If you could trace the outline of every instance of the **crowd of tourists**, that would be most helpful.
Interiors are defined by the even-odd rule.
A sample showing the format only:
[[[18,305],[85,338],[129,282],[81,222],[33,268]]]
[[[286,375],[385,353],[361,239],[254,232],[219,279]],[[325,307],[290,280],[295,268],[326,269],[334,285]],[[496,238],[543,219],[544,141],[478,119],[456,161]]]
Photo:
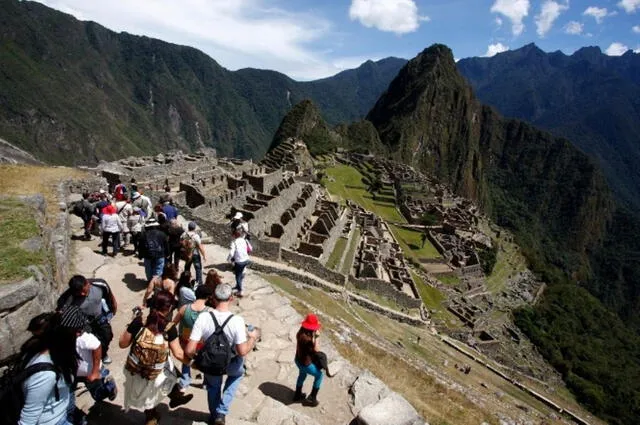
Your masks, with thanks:
[[[119,332],[118,347],[129,351],[123,370],[124,382],[116,383],[108,368],[112,361],[108,353],[114,334],[111,324],[112,318],[119,312],[116,298],[106,280],[74,275],[58,299],[56,311],[38,315],[31,320],[27,330],[33,335],[25,344],[6,375],[16,390],[10,393],[9,423],[24,425],[74,425],[87,423],[86,413],[76,407],[75,393],[79,386],[84,386],[95,401],[116,400],[119,386],[124,395],[124,408],[144,411],[146,425],[156,425],[160,419],[158,405],[168,398],[170,409],[190,402],[194,394],[189,393],[193,367],[203,375],[203,384],[206,389],[211,424],[223,425],[237,389],[245,373],[244,358],[255,348],[260,336],[259,328],[246,324],[244,319],[232,311],[233,300],[244,296],[243,280],[252,250],[248,225],[240,212],[234,212],[230,225],[231,240],[227,260],[231,263],[235,278],[234,286],[226,283],[215,269],[210,269],[203,280],[203,264],[208,260],[196,223],[190,221],[184,230],[178,221],[178,210],[172,203],[169,191],[153,208],[150,199],[142,194],[133,179],[129,187],[119,184],[109,193],[103,190],[93,194],[86,193],[74,212],[84,220],[85,238],[90,239],[94,228],[102,237],[102,253],[106,254],[110,240],[114,256],[120,251],[120,242],[133,245],[133,250],[144,262],[145,277],[148,285],[126,328]],[[316,316],[310,313],[302,323],[297,335],[295,362],[299,370],[293,401],[318,406],[317,396],[327,367],[327,357],[319,350],[318,337],[321,326]],[[301,390],[308,374],[314,377],[311,394],[307,397]]]

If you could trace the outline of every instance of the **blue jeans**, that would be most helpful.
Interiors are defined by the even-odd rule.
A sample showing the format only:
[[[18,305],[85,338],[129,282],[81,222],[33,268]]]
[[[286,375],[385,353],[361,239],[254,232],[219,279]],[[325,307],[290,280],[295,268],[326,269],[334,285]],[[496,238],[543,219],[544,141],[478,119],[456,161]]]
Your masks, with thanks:
[[[244,271],[246,267],[250,262],[251,261],[244,261],[246,262],[235,263],[233,268],[236,282],[236,285],[234,289],[238,289],[238,292],[242,293],[243,289],[242,290],[242,285],[244,277]]]
[[[199,253],[194,253],[190,262],[186,263],[184,270],[189,271],[193,263],[195,274],[196,286],[203,284],[202,277],[202,264],[201,257]]]
[[[299,370],[299,373],[296,384],[296,387],[302,387],[307,376],[307,375],[311,375],[314,377],[313,388],[315,389],[319,389],[322,383],[323,379],[323,373],[321,369],[319,369],[312,363],[306,366],[302,365],[297,359],[295,363]]]
[[[181,373],[181,375],[179,379],[179,384],[182,389],[184,389],[190,386],[191,380],[191,367],[185,364],[182,364]]]
[[[244,374],[244,361],[243,357],[237,356],[232,359],[227,371],[226,379],[223,388],[222,384],[223,376],[215,376],[204,374],[204,382],[207,389],[209,410],[211,415],[211,421],[215,420],[216,417],[222,415],[226,416],[229,411],[230,405],[233,400],[236,391]]]
[[[151,280],[153,276],[162,276],[164,268],[165,258],[160,258],[156,259],[144,258],[145,271],[147,282]]]

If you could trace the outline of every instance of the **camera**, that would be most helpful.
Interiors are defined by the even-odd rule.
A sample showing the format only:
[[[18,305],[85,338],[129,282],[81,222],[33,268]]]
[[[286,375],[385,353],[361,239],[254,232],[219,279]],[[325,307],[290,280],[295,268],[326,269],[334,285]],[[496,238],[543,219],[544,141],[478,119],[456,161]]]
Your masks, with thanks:
[[[142,315],[142,310],[140,306],[136,306],[132,308],[132,312],[135,318]]]

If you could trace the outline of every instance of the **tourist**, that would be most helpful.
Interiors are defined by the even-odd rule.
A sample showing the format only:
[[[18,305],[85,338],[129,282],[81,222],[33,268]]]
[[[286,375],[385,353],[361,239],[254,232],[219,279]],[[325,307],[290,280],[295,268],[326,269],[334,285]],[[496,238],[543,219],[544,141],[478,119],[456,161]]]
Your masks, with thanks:
[[[214,294],[213,288],[205,284],[198,287],[195,292],[196,300],[192,303],[180,307],[176,316],[173,321],[180,326],[179,333],[181,346],[185,349],[188,343],[194,323],[201,313],[207,310],[207,303]],[[189,362],[183,363],[179,383],[182,389],[187,388],[191,382],[191,370]],[[202,348],[201,344],[195,349],[198,351]]]
[[[62,315],[58,313],[52,316],[50,322],[40,335],[32,337],[21,348],[20,357],[25,369],[30,366],[43,363],[51,365],[51,369],[39,371],[26,378],[22,385],[22,392],[24,396],[24,404],[21,410],[18,425],[35,425],[39,424],[54,425],[71,425],[67,418],[69,413],[72,386],[74,381],[78,363],[78,356],[76,352],[76,333],[72,330],[61,326]]]
[[[205,372],[204,381],[208,394],[208,405],[211,416],[209,423],[215,425],[223,425],[236,391],[244,374],[244,358],[254,347],[259,334],[255,329],[247,332],[243,318],[230,312],[229,307],[232,300],[232,287],[227,284],[221,284],[216,287],[214,295],[216,305],[215,309],[208,309],[209,314],[200,314],[194,324],[185,353],[187,358],[193,359],[196,354],[199,345],[204,343],[202,350],[206,350],[206,342],[214,333],[218,326],[222,326],[224,335],[235,350],[235,354],[226,370],[226,379],[223,387],[223,376],[214,376]]]
[[[249,232],[249,228],[248,223],[244,220],[242,212],[237,211],[234,215],[232,220],[231,225],[232,234],[237,230],[241,232],[242,236],[250,240]]]
[[[95,401],[101,401],[108,397],[112,400],[116,398],[117,392],[115,381],[109,375],[109,371],[101,366],[102,353],[100,341],[92,334],[85,332],[86,319],[78,307],[71,305],[62,311],[61,326],[68,329],[76,334],[76,351],[79,356],[75,382],[71,390],[67,419],[77,425],[87,425],[86,414],[81,410],[76,408],[75,399],[75,390],[78,382],[83,382]]]
[[[149,218],[145,224],[145,229],[141,236],[141,239],[138,248],[139,258],[144,259],[145,271],[147,282],[150,282],[154,276],[161,276],[163,272],[165,260],[168,250],[168,243],[166,235],[159,229],[159,223],[153,218]]]
[[[186,262],[185,266],[185,270],[190,271],[191,266],[193,263],[195,274],[196,286],[202,284],[202,265],[205,260],[206,262],[206,254],[200,236],[196,231],[196,223],[192,221],[188,223],[188,231],[182,235],[182,240],[188,242],[189,249],[191,250],[191,260]]]
[[[216,286],[222,283],[222,278],[218,272],[214,269],[210,269],[207,273],[204,285],[211,287],[214,291]]]
[[[177,218],[179,214],[178,210],[169,200],[163,202],[162,209],[168,220],[172,220],[177,219]]]
[[[133,176],[130,181],[130,189],[132,194],[136,192],[138,192],[138,188],[136,180]]]
[[[143,196],[141,192],[136,191],[132,193],[131,197],[132,201],[132,206],[140,208],[145,213],[145,217],[149,217],[151,212],[151,203],[148,197]]]
[[[252,250],[250,242],[245,239],[242,232],[240,230],[236,229],[233,234],[233,241],[231,242],[230,249],[227,260],[232,263],[236,282],[235,286],[233,289],[237,291],[237,297],[243,297],[243,283],[245,268],[250,262],[249,254]]]
[[[27,329],[33,336],[40,336],[47,331],[49,325],[52,320],[55,313],[51,312],[46,312],[38,315],[32,318],[29,323]]]
[[[120,249],[120,237],[121,233],[124,229],[124,227],[116,208],[112,203],[103,209],[103,213],[101,221],[102,241],[102,255],[106,255],[109,238],[112,238],[112,256],[116,256]]]
[[[173,363],[169,355],[171,353],[179,361],[184,362],[183,351],[179,342],[177,329],[169,319],[174,305],[174,295],[166,291],[161,291],[156,295],[153,307],[149,313],[144,323],[141,315],[134,311],[134,318],[120,337],[119,346],[124,349],[130,347],[130,351],[123,372],[125,377],[124,388],[124,407],[126,411],[132,408],[144,411],[147,425],[157,425],[160,417],[157,407],[167,395],[170,400],[169,406],[173,408],[187,403],[193,398],[192,394],[184,394],[178,385]]]
[[[102,279],[87,279],[81,275],[74,275],[69,281],[68,285],[69,287],[59,298],[57,302],[57,310],[62,311],[71,305],[77,306],[84,315],[88,322],[92,334],[96,336],[100,341],[102,348],[102,362],[106,364],[112,363],[108,353],[109,346],[113,336],[110,321],[117,311],[117,303],[113,294],[107,282]]]
[[[95,205],[91,203],[90,198],[90,194],[87,192],[83,192],[83,199],[76,204],[74,210],[79,217],[83,220],[84,239],[88,241],[91,240],[91,232],[93,225],[94,221],[93,219],[95,211]]]
[[[132,211],[128,218],[127,222],[127,226],[129,230],[130,234],[129,240],[133,247],[133,253],[134,255],[138,253],[138,249],[139,243],[143,228],[145,220],[145,216],[143,211],[138,207],[132,207]]]
[[[319,352],[319,346],[318,339],[321,326],[315,314],[308,314],[301,324],[296,336],[296,346],[295,363],[299,370],[299,374],[296,383],[296,388],[293,402],[304,401],[311,406],[318,406],[317,396],[323,380],[323,371],[313,362],[315,353]],[[308,374],[314,377],[312,391],[305,401],[305,394],[302,393],[303,385]]]
[[[177,267],[179,266],[181,246],[181,240],[184,230],[176,218],[169,221],[169,225],[167,230],[168,236],[168,242],[170,251],[166,261],[168,263],[173,263]]]
[[[193,280],[189,271],[185,270],[181,274],[176,287],[176,291],[178,298],[178,308],[188,304],[193,303],[196,299],[194,288],[195,281]]]
[[[147,306],[153,307],[153,300],[158,292],[163,291],[169,292],[175,296],[178,277],[177,269],[172,263],[164,268],[162,276],[154,276],[149,283],[145,292],[142,305],[146,307]]]
[[[115,200],[116,202],[121,201],[125,201],[127,197],[127,189],[126,187],[123,183],[119,182],[115,186],[113,191]]]
[[[121,238],[122,246],[128,245],[130,241],[130,236],[129,219],[133,214],[133,208],[129,201],[125,197],[125,199],[116,202],[115,205],[117,212],[118,216],[119,216],[123,226],[123,229],[121,233]]]

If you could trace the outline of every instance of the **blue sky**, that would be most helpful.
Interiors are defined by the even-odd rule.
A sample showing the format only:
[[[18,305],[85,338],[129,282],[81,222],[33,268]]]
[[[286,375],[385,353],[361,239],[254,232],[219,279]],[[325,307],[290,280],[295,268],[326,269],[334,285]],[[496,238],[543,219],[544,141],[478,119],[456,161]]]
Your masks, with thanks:
[[[332,75],[342,70],[356,67],[367,59],[375,60],[390,56],[411,58],[433,43],[443,43],[451,47],[457,59],[473,56],[488,56],[533,42],[546,51],[561,50],[569,55],[582,46],[596,45],[609,55],[619,55],[630,49],[640,53],[640,0],[179,0],[40,0],[44,4],[71,14],[82,20],[93,20],[113,30],[159,38],[165,41],[198,47],[228,69],[251,67],[277,70],[299,80],[315,79]]]

